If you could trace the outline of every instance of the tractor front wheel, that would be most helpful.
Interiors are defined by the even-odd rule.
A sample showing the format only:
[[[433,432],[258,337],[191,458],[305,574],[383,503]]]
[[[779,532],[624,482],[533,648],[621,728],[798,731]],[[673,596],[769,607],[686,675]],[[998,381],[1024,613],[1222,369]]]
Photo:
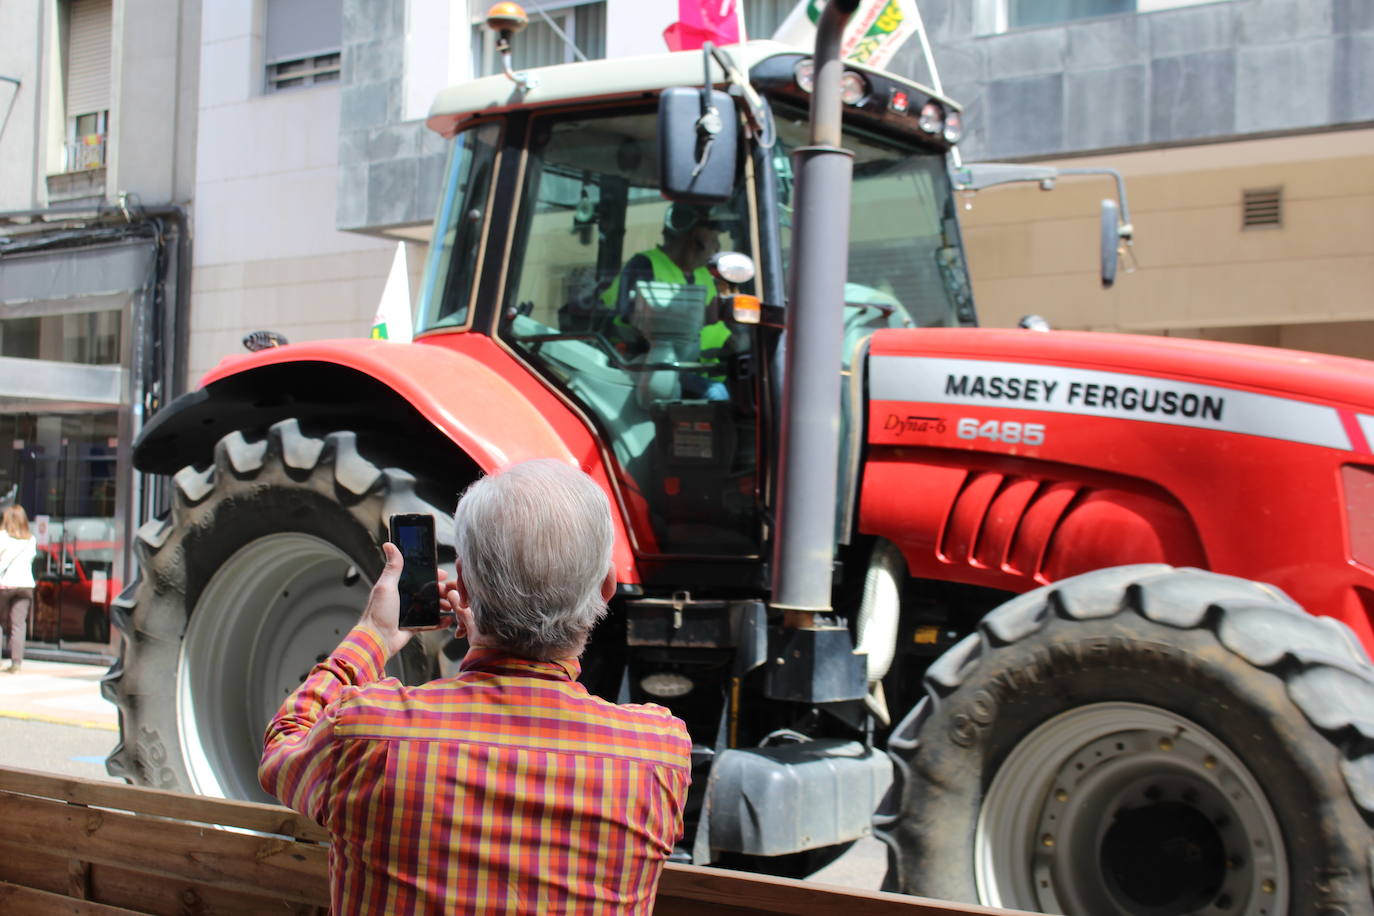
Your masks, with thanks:
[[[951,649],[926,673],[925,696],[893,733],[890,747],[900,774],[900,806],[881,827],[890,848],[889,885],[926,896],[1079,916],[1292,916],[1373,914],[1374,822],[1374,672],[1351,632],[1333,619],[1312,617],[1273,587],[1196,570],[1139,565],[1089,573],[1019,596],[988,615],[975,633]]]
[[[293,419],[274,424],[265,437],[250,438],[236,431],[220,440],[207,468],[186,467],[176,475],[170,515],[144,526],[138,533],[140,579],[113,604],[112,615],[123,636],[122,654],[105,679],[104,694],[120,708],[121,740],[106,762],[108,771],[138,784],[214,796],[272,802],[259,786],[256,773],[265,727],[284,699],[357,621],[382,562],[380,547],[390,513],[429,512],[440,522],[440,542],[452,543],[449,516],[416,495],[414,477],[401,469],[379,467],[359,454],[353,432],[334,432],[319,438],[304,434]],[[437,642],[446,636],[439,630],[413,641],[388,666],[388,672],[414,684],[438,674]]]

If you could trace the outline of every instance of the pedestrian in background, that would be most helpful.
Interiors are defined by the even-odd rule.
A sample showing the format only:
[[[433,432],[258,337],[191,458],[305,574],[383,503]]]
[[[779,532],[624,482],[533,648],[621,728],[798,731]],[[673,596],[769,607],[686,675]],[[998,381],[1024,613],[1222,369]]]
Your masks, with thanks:
[[[27,516],[22,506],[15,504],[5,509],[0,520],[0,626],[6,631],[9,643],[11,663],[4,671],[10,674],[18,673],[22,664],[28,616],[32,604],[35,582],[32,569],[36,554],[36,540],[31,532]]]
[[[331,913],[359,913],[649,916],[662,867],[682,834],[682,811],[690,778],[690,739],[682,722],[657,705],[614,704],[591,694],[577,680],[584,643],[615,590],[612,519],[606,494],[585,473],[553,459],[522,462],[473,484],[460,500],[455,517],[456,570],[443,602],[470,647],[456,676],[410,687],[384,675],[383,667],[413,636],[398,626],[401,553],[385,543],[385,564],[359,623],[287,700],[269,727],[258,777],[265,789],[330,830]]]

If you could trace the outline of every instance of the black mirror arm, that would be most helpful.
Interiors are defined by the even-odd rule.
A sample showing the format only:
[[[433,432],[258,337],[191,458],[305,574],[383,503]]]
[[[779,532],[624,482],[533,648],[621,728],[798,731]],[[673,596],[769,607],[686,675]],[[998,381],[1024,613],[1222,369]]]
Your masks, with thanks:
[[[721,115],[712,98],[712,84],[710,66],[714,46],[710,41],[703,44],[703,82],[701,92],[701,114],[696,123],[698,141],[700,152],[692,173],[693,178],[699,176],[709,160],[711,149],[715,139],[722,129]]]
[[[714,47],[708,43],[705,47],[709,47],[711,54],[723,70],[730,85],[729,91],[731,95],[743,100],[746,116],[761,149],[771,149],[775,141],[775,131],[770,109],[734,61],[730,54],[722,48]]]

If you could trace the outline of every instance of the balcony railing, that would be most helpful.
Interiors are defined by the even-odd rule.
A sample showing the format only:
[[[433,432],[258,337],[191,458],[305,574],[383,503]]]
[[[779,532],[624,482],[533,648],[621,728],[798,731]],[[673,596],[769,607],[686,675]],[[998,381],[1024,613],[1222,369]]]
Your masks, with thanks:
[[[102,168],[105,164],[106,135],[97,133],[81,135],[66,144],[66,172],[72,172]]]

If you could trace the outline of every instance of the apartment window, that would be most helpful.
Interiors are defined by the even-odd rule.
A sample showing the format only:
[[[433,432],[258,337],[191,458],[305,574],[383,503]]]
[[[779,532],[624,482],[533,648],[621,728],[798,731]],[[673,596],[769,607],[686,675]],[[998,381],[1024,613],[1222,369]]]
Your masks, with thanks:
[[[993,34],[1015,29],[1055,25],[1084,19],[1123,14],[1146,13],[1213,2],[1218,0],[976,0],[974,8],[976,34]]]
[[[1137,8],[1136,0],[1008,0],[1008,27],[1013,28],[1037,26],[1093,17],[1136,12]]]
[[[769,39],[796,5],[795,0],[744,0],[743,7],[745,29],[749,39]]]
[[[108,111],[97,111],[68,118],[67,125],[65,171],[70,172],[101,168],[105,165],[106,147],[106,139],[108,132]]]
[[[64,171],[70,172],[100,168],[105,165],[105,148],[110,104],[112,0],[73,0],[67,5],[64,56],[66,134]]]
[[[266,12],[264,57],[266,68],[265,90],[269,92],[339,82],[341,66],[341,0],[267,0]]]
[[[589,2],[549,0],[541,4],[533,3],[525,5],[530,23],[513,41],[513,67],[518,70],[573,62],[581,58],[596,59],[605,58],[606,2]],[[478,62],[478,75],[488,75],[501,72],[501,62],[495,50],[495,36],[484,25],[485,0],[474,25],[474,60]]]

